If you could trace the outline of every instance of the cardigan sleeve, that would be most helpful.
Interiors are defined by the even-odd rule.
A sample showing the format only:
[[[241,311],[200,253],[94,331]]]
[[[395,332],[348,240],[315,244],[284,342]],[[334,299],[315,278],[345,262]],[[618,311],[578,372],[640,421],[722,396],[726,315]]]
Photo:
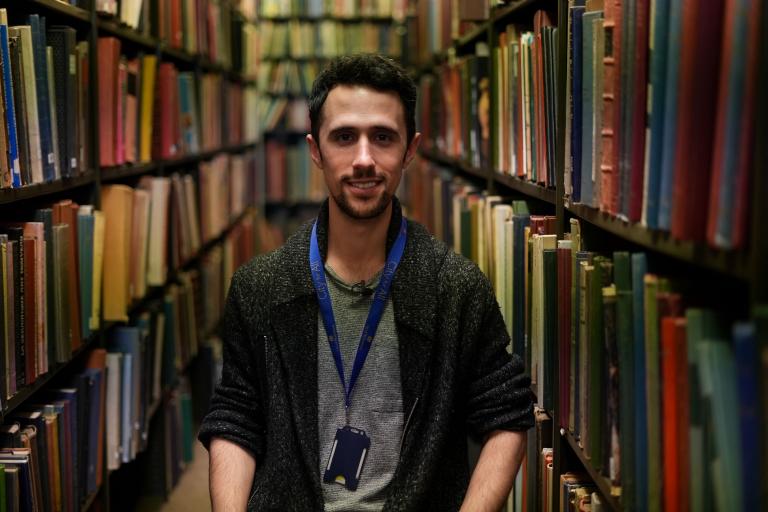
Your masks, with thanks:
[[[469,432],[478,439],[495,430],[525,431],[534,425],[533,406],[533,394],[530,388],[530,378],[525,373],[524,362],[518,354],[508,354],[507,349],[509,339],[502,316],[491,285],[487,278],[478,271],[477,287],[465,307],[465,340],[472,348],[470,355],[472,361],[468,373],[468,383],[466,391],[466,421]]]
[[[202,422],[198,438],[208,450],[212,438],[216,437],[232,441],[248,451],[258,459],[264,453],[265,433],[265,424],[262,398],[260,394],[256,352],[259,341],[252,336],[248,329],[248,314],[253,312],[246,311],[243,299],[244,289],[242,268],[234,274],[226,302],[222,321],[223,355],[223,367],[221,379],[215,390],[211,399],[209,410]]]

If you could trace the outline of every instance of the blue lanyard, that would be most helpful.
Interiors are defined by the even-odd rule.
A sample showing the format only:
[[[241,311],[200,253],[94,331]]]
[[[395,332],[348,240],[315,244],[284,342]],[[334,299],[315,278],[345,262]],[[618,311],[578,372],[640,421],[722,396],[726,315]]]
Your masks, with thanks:
[[[329,344],[340,379],[345,391],[345,407],[350,408],[352,391],[369,352],[384,310],[393,278],[404,251],[407,235],[407,222],[403,216],[398,236],[388,255],[386,263],[363,329],[356,354],[349,383],[346,382],[342,357],[339,344],[339,338],[331,301],[325,276],[325,272],[317,241],[316,228],[316,222],[313,226],[310,244],[310,268]]]

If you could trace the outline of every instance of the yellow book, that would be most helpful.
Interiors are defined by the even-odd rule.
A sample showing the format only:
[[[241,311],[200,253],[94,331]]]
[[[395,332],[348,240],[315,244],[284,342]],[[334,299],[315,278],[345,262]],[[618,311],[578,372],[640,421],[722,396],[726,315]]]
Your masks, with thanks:
[[[152,128],[154,100],[157,63],[157,57],[154,55],[145,55],[142,60],[141,81],[141,101],[140,124],[140,161],[147,162],[151,160],[152,138]]]
[[[100,325],[101,301],[101,292],[102,274],[104,251],[104,240],[105,220],[103,212],[99,211],[93,211],[94,221],[93,248],[92,307],[91,316],[89,321],[91,330],[98,330]]]
[[[102,188],[101,203],[105,218],[104,238],[103,275],[103,316],[106,321],[128,321],[129,292],[131,240],[131,231],[133,200],[133,189],[124,185],[112,185]]]

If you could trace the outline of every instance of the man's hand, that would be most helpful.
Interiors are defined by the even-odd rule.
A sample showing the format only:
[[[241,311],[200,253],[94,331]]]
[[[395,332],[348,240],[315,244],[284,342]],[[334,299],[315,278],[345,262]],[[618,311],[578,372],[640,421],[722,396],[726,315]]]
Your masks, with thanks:
[[[256,462],[250,453],[231,441],[213,437],[209,445],[210,462],[210,493],[213,512],[238,512],[246,510],[255,472]]]
[[[477,464],[471,478],[468,490],[461,508],[461,512],[498,512],[503,505],[512,487],[525,451],[526,433],[497,430],[489,434],[484,444]]]

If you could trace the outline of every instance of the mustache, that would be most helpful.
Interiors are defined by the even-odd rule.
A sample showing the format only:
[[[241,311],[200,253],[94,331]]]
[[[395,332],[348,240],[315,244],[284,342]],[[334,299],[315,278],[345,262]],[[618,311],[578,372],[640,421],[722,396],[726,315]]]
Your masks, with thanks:
[[[371,179],[377,179],[386,180],[385,174],[377,172],[374,168],[358,168],[353,170],[352,176],[346,176],[342,178],[342,181],[357,180],[366,178]]]

